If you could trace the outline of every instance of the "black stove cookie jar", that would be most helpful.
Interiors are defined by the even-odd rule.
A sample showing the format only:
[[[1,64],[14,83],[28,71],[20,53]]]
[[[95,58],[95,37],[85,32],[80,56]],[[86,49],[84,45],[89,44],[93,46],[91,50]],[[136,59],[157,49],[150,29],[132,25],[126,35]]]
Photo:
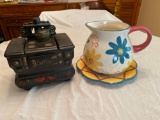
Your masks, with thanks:
[[[44,21],[40,21],[40,19],[38,18],[34,18],[32,23],[25,23],[21,29],[20,30],[21,37],[12,39],[6,49],[4,56],[7,58],[9,66],[15,71],[16,75],[15,80],[15,84],[20,88],[26,89],[30,89],[35,86],[44,84],[56,81],[64,81],[69,80],[74,76],[75,72],[75,71],[72,65],[72,60],[74,56],[74,46],[67,34],[63,33],[56,34],[55,29],[56,29],[54,25],[52,25],[48,22]]]

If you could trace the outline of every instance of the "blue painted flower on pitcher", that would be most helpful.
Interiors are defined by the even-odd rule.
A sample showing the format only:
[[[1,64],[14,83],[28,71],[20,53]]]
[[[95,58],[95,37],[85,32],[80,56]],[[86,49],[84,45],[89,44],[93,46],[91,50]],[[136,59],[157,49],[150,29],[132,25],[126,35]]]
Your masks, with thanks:
[[[125,58],[128,59],[130,58],[129,54],[126,52],[128,52],[132,49],[131,48],[126,46],[127,42],[127,39],[126,38],[122,41],[120,36],[118,36],[116,40],[117,42],[117,44],[113,43],[114,42],[109,42],[109,45],[112,49],[107,50],[106,53],[106,54],[110,55],[114,55],[113,58],[112,62],[113,62],[114,65],[120,58],[120,63],[123,64],[124,64]]]

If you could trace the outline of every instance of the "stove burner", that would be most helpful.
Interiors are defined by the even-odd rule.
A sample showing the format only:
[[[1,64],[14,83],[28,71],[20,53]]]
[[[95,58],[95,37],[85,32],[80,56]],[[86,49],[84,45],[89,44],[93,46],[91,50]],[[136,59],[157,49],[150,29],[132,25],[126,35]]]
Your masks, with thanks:
[[[29,41],[28,44],[35,44],[35,41]]]
[[[50,43],[45,43],[45,46],[48,47],[52,46],[54,44]]]
[[[35,45],[29,45],[28,48],[31,49],[35,48]]]

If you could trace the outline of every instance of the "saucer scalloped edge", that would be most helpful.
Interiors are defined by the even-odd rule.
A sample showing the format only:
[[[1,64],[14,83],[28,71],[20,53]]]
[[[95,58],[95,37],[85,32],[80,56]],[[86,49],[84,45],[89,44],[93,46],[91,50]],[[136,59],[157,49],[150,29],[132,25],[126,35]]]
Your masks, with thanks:
[[[83,75],[90,80],[97,81],[97,82],[101,82],[111,84],[119,83],[123,82],[127,80],[131,80],[135,78],[137,75],[137,64],[135,60],[133,60],[130,66],[130,67],[127,68],[126,71],[121,74],[120,74],[116,76],[110,76],[102,74],[96,73],[89,69],[86,65],[84,61],[83,56],[77,61],[77,68],[81,71],[82,75]]]

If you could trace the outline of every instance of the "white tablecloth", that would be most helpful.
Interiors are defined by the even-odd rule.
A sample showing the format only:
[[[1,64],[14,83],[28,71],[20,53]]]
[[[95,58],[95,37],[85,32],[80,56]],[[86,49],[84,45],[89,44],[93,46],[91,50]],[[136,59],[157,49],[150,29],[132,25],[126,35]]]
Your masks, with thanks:
[[[70,81],[59,83],[53,83],[45,85],[35,87],[28,91],[18,88],[14,83],[15,78],[15,74],[13,70],[9,67],[6,58],[4,58],[4,52],[9,42],[5,42],[0,45],[0,120],[159,120],[160,118],[160,58],[159,54],[160,50],[160,38],[153,36],[153,39],[149,46],[144,50],[138,53],[134,54],[134,58],[138,64],[138,73],[137,77],[133,80],[127,81],[120,84],[111,85],[98,82],[91,81],[86,79],[77,71],[76,66],[76,62],[81,56],[83,52],[83,48],[86,41],[91,32],[85,27],[85,23],[90,21],[101,20],[119,20],[107,12],[102,10],[66,10],[64,11],[42,12],[40,16],[41,20],[48,20],[57,27],[56,33],[67,33],[70,38],[75,46],[75,55],[73,61],[73,65],[76,71],[74,77]],[[146,37],[145,33],[140,32],[136,32],[129,35],[131,39],[133,44],[141,43]]]

